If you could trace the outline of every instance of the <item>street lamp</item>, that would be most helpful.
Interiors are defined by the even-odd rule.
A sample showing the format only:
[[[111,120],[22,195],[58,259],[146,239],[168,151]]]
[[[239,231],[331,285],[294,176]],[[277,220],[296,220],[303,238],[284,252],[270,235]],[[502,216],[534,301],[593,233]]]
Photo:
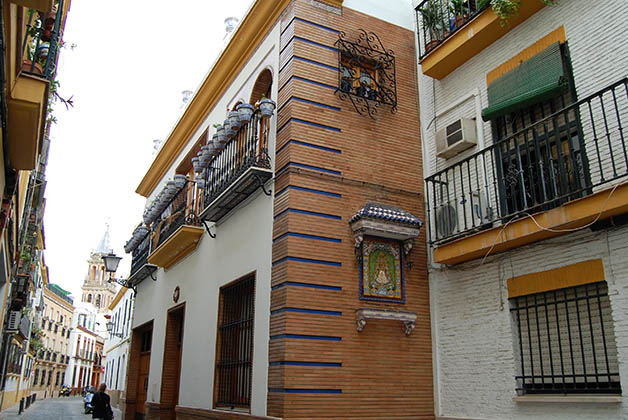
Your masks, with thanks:
[[[122,258],[117,256],[112,252],[102,256],[103,261],[105,266],[105,271],[111,275],[108,280],[109,284],[114,282],[126,288],[131,288],[136,296],[137,290],[135,286],[128,281],[128,279],[116,278],[115,279],[114,274],[118,267],[119,263]],[[110,323],[107,323],[108,332]]]
[[[112,321],[108,321],[106,324],[106,328],[108,333],[119,338],[123,338],[124,336],[125,335],[121,333],[117,333],[113,331],[114,327],[114,323]]]

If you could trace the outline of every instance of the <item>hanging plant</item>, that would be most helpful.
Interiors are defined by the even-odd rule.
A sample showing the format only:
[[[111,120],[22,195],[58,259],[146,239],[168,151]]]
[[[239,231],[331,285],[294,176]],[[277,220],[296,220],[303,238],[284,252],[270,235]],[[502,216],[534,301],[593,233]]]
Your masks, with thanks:
[[[490,4],[492,8],[495,13],[500,19],[500,23],[502,27],[508,24],[510,18],[517,15],[521,4],[521,0],[490,0]],[[551,5],[555,4],[557,0],[538,0],[547,5]],[[480,0],[477,7],[481,10],[486,4],[488,0]]]

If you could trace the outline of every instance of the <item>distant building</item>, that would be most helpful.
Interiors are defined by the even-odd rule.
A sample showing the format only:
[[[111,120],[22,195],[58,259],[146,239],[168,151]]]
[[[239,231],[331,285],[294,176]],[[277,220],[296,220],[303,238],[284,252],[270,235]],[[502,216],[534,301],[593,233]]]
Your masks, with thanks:
[[[71,342],[71,358],[66,373],[66,379],[75,392],[86,386],[98,386],[102,380],[105,356],[104,349],[108,308],[116,294],[116,287],[107,281],[108,279],[101,256],[110,252],[108,226],[96,249],[91,253],[87,263],[87,273],[82,288],[82,297],[75,310],[72,323]]]
[[[109,308],[111,318],[107,321],[111,324],[111,330],[105,343],[105,352],[107,356],[105,375],[104,379],[111,399],[111,404],[119,407],[121,403],[125,398],[127,365],[130,347],[131,327],[134,302],[133,291],[125,288],[121,288],[114,299]]]
[[[57,396],[62,386],[66,384],[66,373],[70,358],[70,342],[72,319],[74,310],[73,301],[69,293],[56,284],[47,284],[44,289],[44,301],[43,316],[37,330],[38,338],[31,336],[31,348],[36,339],[40,348],[36,352],[36,360],[32,377],[32,390],[39,399],[49,396]]]

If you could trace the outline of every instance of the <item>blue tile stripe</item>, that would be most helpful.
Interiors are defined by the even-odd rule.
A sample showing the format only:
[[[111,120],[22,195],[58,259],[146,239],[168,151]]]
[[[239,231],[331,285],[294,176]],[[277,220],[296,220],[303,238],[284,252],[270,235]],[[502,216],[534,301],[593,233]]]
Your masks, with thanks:
[[[284,215],[288,213],[294,213],[313,216],[318,217],[327,218],[337,220],[342,220],[341,216],[323,213],[305,210],[289,208],[275,215],[273,220],[275,220]]]
[[[329,31],[333,33],[337,34],[341,31],[339,31],[330,27],[309,21],[308,20],[297,17],[293,17],[293,18],[287,26],[281,32],[282,35],[290,26],[292,26],[295,21],[298,21],[324,30]]]
[[[336,198],[340,198],[343,196],[339,193],[332,192],[309,188],[291,185],[284,188],[275,194],[275,198],[290,189],[298,191],[308,192],[332,197]]]
[[[330,46],[298,36],[294,36],[293,39],[296,40],[326,49],[336,52],[338,51],[338,49],[334,47]]]
[[[278,260],[272,263],[272,267],[273,266],[280,264],[287,261],[300,262],[320,265],[324,265],[337,267],[341,267],[342,263],[338,262],[323,260],[295,257],[288,256]]]
[[[327,26],[326,26],[309,21],[301,18],[296,17],[292,20],[294,21],[298,21],[326,30],[336,34],[338,34],[340,31]]]
[[[339,176],[341,175],[341,171],[334,170],[315,166],[301,163],[293,162],[289,162],[280,169],[276,171],[276,178],[284,171],[290,167],[294,167],[304,169],[316,171],[330,174]]]
[[[342,337],[332,336],[307,335],[304,334],[279,334],[281,335],[270,336],[270,340],[285,339],[301,339],[305,340],[326,341],[342,341]]]
[[[322,236],[306,234],[293,232],[288,232],[279,236],[272,241],[274,242],[278,241],[286,237],[296,237],[300,238],[317,240],[337,243],[341,243],[341,239]]]
[[[336,72],[340,71],[338,67],[330,65],[317,61],[294,55],[293,55],[280,67],[279,72],[281,73],[293,60],[300,61],[330,70]]]
[[[276,362],[270,362],[269,365],[272,366],[287,366],[318,367],[342,367],[342,363],[330,362],[322,362],[300,361],[278,361]]]
[[[302,77],[293,75],[278,89],[280,93],[282,89],[288,85],[290,81],[294,79],[295,80],[300,81],[314,85],[319,87],[323,87],[332,90],[336,91],[337,87],[335,86],[320,82],[309,79]]]
[[[321,290],[338,291],[342,291],[342,287],[325,285],[319,284],[300,282],[286,281],[272,287],[272,290],[277,290],[284,287],[297,287],[317,289]]]
[[[326,125],[310,121],[296,118],[291,118],[283,124],[277,131],[278,135],[286,126],[292,122],[304,124],[323,129],[337,132],[341,132],[341,129],[339,128]]]
[[[321,310],[302,308],[287,307],[283,308],[277,310],[271,311],[271,315],[278,314],[286,312],[293,313],[299,313],[310,314],[321,315],[338,316],[342,316],[342,312],[338,311]]]
[[[289,144],[293,144],[325,151],[333,153],[341,154],[343,152],[339,149],[337,149],[310,143],[297,140],[291,139],[282,146],[276,153],[277,154],[281,153]]]
[[[336,111],[341,111],[341,108],[336,106],[328,105],[323,103],[310,100],[294,96],[291,96],[285,103],[280,106],[277,112],[281,112],[285,106],[286,106],[292,101],[304,103],[331,110]]]
[[[290,388],[268,388],[269,392],[274,393],[281,393],[304,394],[342,394],[342,389],[312,389]]]

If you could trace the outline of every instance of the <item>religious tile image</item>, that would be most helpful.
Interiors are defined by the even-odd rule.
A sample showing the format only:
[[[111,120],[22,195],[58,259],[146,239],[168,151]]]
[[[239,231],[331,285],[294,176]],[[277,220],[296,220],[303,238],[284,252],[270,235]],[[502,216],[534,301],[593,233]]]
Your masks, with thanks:
[[[404,299],[402,261],[401,246],[400,241],[365,238],[362,244],[361,289],[360,299],[370,300],[391,301],[403,303]]]

